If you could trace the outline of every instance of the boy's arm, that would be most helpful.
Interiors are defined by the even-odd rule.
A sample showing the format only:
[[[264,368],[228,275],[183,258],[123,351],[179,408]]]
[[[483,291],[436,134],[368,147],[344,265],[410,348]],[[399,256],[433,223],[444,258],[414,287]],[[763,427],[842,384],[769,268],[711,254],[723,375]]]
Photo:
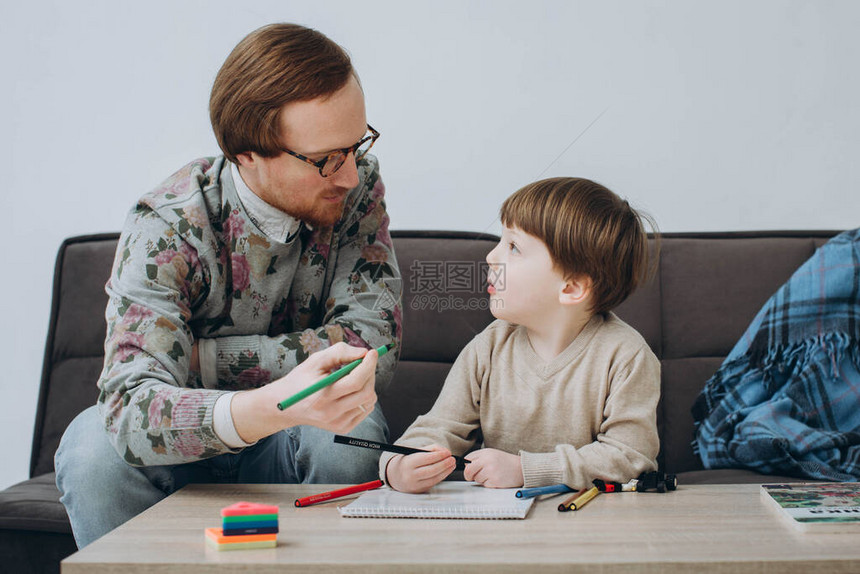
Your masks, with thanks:
[[[422,449],[434,444],[446,448],[454,455],[462,455],[470,450],[476,442],[480,425],[479,403],[481,382],[483,378],[483,369],[476,350],[479,335],[468,344],[457,358],[446,379],[443,387],[434,405],[427,414],[419,416],[395,443]],[[387,482],[386,471],[389,461],[395,456],[391,453],[382,453],[379,466],[381,480]]]
[[[384,200],[385,189],[374,159],[367,170],[351,216],[340,229],[336,252],[326,255],[336,266],[334,276],[329,292],[324,294],[325,300],[305,301],[308,313],[319,313],[322,319],[320,327],[273,336],[258,335],[225,337],[200,340],[200,367],[205,387],[226,385],[233,388],[248,388],[262,385],[285,375],[315,351],[343,341],[353,346],[374,348],[393,343],[397,349],[400,337],[401,317],[401,278],[388,228],[389,221]],[[389,383],[395,369],[397,353],[389,353],[380,359],[376,382],[376,391],[381,392]],[[300,265],[321,265],[322,256],[311,250]],[[313,261],[320,256],[321,262]]]
[[[656,410],[660,392],[660,363],[649,349],[642,349],[611,383],[604,410],[604,419],[593,442],[578,448],[568,444],[558,445],[552,453],[538,453],[520,452],[525,486],[529,487],[563,483],[579,488],[590,487],[594,478],[622,482],[638,477],[641,472],[657,469],[656,457],[660,448],[656,425]]]

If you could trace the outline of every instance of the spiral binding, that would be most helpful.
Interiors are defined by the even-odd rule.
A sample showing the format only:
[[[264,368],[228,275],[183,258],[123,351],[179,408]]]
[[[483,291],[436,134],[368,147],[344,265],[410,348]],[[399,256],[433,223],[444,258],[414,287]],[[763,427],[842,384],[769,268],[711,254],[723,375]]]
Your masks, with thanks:
[[[436,507],[432,508],[412,507],[399,507],[340,507],[339,510],[343,517],[370,518],[416,518],[423,519],[444,518],[467,519],[514,519],[523,518],[528,510],[528,507],[519,506],[503,507]]]

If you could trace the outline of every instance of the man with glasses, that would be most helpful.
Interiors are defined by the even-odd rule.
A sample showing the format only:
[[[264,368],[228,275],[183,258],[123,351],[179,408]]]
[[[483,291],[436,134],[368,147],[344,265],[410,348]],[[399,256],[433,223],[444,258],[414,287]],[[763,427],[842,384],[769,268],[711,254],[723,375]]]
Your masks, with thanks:
[[[351,433],[366,439],[388,442],[387,424],[376,402],[376,391],[385,387],[394,371],[396,351],[379,358],[372,349],[400,341],[400,275],[392,246],[377,159],[367,153],[380,134],[367,123],[362,88],[345,51],[319,32],[289,23],[263,27],[239,42],[215,78],[210,101],[210,118],[223,156],[194,160],[140,199],[125,223],[108,284],[107,333],[98,404],[82,412],[67,429],[56,455],[57,481],[79,548],[84,546],[189,482],[280,482],[355,483],[375,479],[378,456],[373,451],[345,448],[332,442],[332,433]],[[341,365],[361,358],[361,365],[341,380],[282,411],[276,405]]]

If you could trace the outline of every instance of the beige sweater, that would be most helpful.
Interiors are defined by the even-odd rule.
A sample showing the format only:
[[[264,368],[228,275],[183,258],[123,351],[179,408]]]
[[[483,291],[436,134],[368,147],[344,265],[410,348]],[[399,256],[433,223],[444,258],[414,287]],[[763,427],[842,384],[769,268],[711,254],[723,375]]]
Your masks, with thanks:
[[[660,364],[640,334],[612,313],[593,317],[576,339],[559,355],[547,363],[534,352],[525,328],[497,319],[467,345],[456,360],[433,408],[413,423],[396,443],[420,448],[435,443],[448,447],[454,455],[463,455],[473,448],[481,431],[484,447],[520,454],[525,488],[563,483],[575,488],[588,487],[595,478],[624,482],[647,470],[655,470],[659,443],[656,425],[656,411],[660,390]],[[380,476],[385,481],[385,467],[394,454],[384,453],[380,461]]]

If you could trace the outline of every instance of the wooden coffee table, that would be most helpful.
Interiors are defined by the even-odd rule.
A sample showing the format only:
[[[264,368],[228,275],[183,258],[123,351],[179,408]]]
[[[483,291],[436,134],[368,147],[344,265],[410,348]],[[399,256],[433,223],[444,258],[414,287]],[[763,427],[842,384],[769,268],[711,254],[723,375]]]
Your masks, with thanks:
[[[355,496],[305,508],[294,508],[293,499],[333,489],[334,485],[190,485],[63,561],[63,574],[85,573],[246,572],[473,572],[483,574],[502,572],[548,572],[657,573],[670,572],[721,573],[860,572],[860,536],[857,531],[842,533],[802,533],[787,525],[760,500],[759,485],[681,485],[676,492],[602,494],[578,512],[559,513],[556,508],[563,496],[539,500],[525,520],[446,520],[341,518],[335,507],[350,502]],[[270,549],[218,552],[204,544],[204,528],[220,525],[220,508],[242,500],[280,505],[278,547]]]

